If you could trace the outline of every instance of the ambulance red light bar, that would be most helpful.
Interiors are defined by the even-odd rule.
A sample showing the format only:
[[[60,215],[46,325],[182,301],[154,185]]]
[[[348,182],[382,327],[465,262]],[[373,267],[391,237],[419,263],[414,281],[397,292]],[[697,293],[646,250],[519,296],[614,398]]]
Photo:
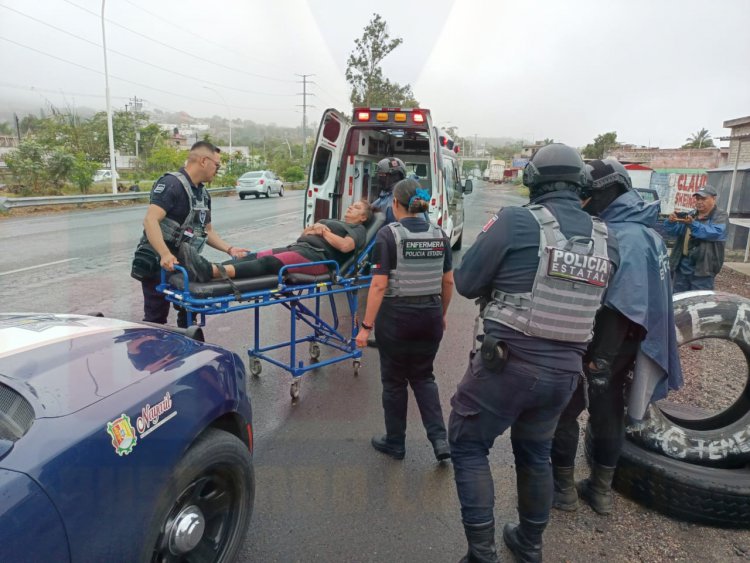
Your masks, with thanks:
[[[412,119],[414,123],[418,123],[423,124],[425,121],[424,115],[420,112],[414,112],[412,115]]]
[[[357,121],[361,121],[365,122],[370,120],[370,113],[369,111],[361,110],[357,110],[356,114],[357,118]]]

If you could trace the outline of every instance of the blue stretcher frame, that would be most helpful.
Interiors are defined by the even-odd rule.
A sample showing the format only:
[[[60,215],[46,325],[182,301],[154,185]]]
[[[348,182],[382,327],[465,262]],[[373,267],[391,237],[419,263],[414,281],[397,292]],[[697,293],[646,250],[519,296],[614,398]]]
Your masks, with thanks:
[[[161,282],[155,289],[163,294],[166,300],[186,310],[188,327],[196,316],[200,326],[205,326],[206,316],[248,309],[254,309],[253,321],[254,331],[252,347],[247,349],[252,375],[259,375],[262,369],[260,360],[264,360],[289,372],[292,377],[290,393],[294,401],[298,398],[301,378],[308,371],[350,359],[353,360],[354,376],[358,375],[362,351],[357,348],[355,340],[358,332],[357,310],[359,289],[369,288],[372,278],[371,273],[364,274],[370,265],[369,256],[375,241],[374,235],[354,262],[347,266],[343,272],[335,261],[323,261],[284,266],[278,274],[276,287],[245,292],[235,292],[213,297],[196,297],[190,293],[190,284],[186,270],[178,264],[175,268],[182,276],[183,286],[182,290],[170,284],[167,276],[171,274],[162,269]],[[260,308],[273,305],[282,305],[290,312],[289,331],[289,340],[265,345],[261,343],[261,325]],[[331,274],[324,276],[316,276],[316,280],[309,283],[291,284],[286,281],[286,274],[292,269],[321,264],[331,266]],[[340,326],[338,311],[334,298],[338,294],[345,294],[351,320],[347,327]],[[289,363],[284,363],[268,353],[289,347]],[[308,342],[310,361],[300,360],[297,346]],[[330,308],[332,322],[325,321],[321,315],[321,307],[326,300]],[[318,361],[322,347],[337,352],[331,357]],[[312,329],[312,334],[298,336],[298,322]]]

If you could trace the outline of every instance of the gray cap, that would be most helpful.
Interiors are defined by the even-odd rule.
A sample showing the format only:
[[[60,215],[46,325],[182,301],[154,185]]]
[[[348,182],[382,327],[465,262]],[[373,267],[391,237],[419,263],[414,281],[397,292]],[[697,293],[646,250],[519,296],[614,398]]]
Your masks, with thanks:
[[[717,197],[717,192],[715,188],[708,183],[699,190],[693,194],[693,197],[699,197],[704,198],[708,196]]]

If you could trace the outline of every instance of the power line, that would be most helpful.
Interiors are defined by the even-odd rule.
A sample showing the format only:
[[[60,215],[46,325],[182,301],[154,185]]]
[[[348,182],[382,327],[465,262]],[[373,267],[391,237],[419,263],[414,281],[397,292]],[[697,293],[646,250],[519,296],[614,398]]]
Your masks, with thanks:
[[[73,92],[40,88],[33,86],[26,86],[17,84],[13,84],[4,82],[0,82],[0,87],[13,88],[13,89],[28,90],[34,92],[38,92],[76,96],[98,98],[104,98],[105,96],[101,94],[93,94],[77,92]],[[114,96],[115,99],[122,100],[128,99],[126,96]]]
[[[104,74],[103,72],[57,56],[37,49],[4,37],[0,36],[0,40],[28,49],[37,53],[100,75]],[[151,90],[194,101],[210,104],[214,104],[214,100],[208,100],[196,98],[182,94],[161,89],[150,85],[137,82],[113,75],[109,75],[113,78],[123,82]],[[293,110],[274,108],[253,108],[242,106],[229,106],[238,109],[242,109],[250,111],[293,111]]]
[[[137,62],[157,69],[166,72],[204,84],[209,84],[223,88],[253,95],[259,95],[279,97],[282,96],[295,96],[295,94],[288,94],[261,92],[251,90],[247,90],[226,85],[206,81],[202,79],[164,67],[155,64],[132,56],[110,48],[108,51]],[[101,44],[85,38],[42,20],[13,8],[0,4],[0,7],[16,13],[62,33],[99,48],[103,48]]]
[[[219,67],[256,78],[260,78],[280,82],[295,82],[292,80],[275,78],[250,72],[223,64],[219,62],[205,58],[193,53],[188,52],[163,42],[157,40],[144,34],[134,30],[108,18],[105,18],[106,21],[115,26],[147,40],[172,50],[209,64],[213,67]],[[69,0],[63,0],[67,3],[100,19],[100,14],[83,7]]]
[[[153,12],[144,8],[129,0],[121,0],[140,10],[148,14],[152,17],[161,21],[183,32],[198,38],[203,41],[223,49],[231,54],[236,55],[236,50],[209,39],[196,33],[192,30],[179,25],[168,19],[164,18]],[[243,57],[248,59],[257,63],[268,65],[268,63],[248,56],[243,54]]]

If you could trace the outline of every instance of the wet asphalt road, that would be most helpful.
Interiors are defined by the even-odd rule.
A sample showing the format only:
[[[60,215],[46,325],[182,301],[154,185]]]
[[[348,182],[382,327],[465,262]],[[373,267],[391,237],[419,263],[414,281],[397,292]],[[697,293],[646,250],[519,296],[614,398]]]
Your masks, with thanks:
[[[261,377],[249,379],[254,411],[256,484],[255,512],[238,561],[273,562],[313,561],[350,562],[456,562],[466,549],[450,464],[436,464],[414,402],[410,401],[406,459],[400,463],[375,452],[369,445],[370,436],[383,431],[377,349],[366,349],[359,376],[354,378],[350,361],[316,370],[303,377],[300,402],[292,406],[289,395],[290,375],[265,363]],[[106,315],[138,321],[142,304],[139,285],[128,276],[130,258],[139,233],[145,206],[0,220],[0,311],[102,312]],[[750,550],[750,532],[714,529],[674,522],[617,496],[617,514],[606,520],[583,508],[575,515],[554,513],[545,537],[545,561],[741,561]],[[229,243],[259,249],[292,241],[301,228],[302,192],[288,192],[285,198],[240,201],[235,198],[215,198],[214,226]],[[456,295],[449,311],[448,328],[435,364],[446,420],[451,395],[464,371],[476,312],[472,302]],[[514,188],[479,184],[466,200],[465,250],[487,220],[501,205],[524,203]],[[509,440],[505,436],[498,439],[490,457],[495,477],[497,522],[515,519],[515,484]],[[249,311],[210,317],[206,329],[207,339],[242,354],[252,340]],[[263,312],[264,338],[284,338],[288,318],[268,309]],[[498,535],[500,556],[507,562],[511,558]],[[460,252],[454,254],[454,265],[460,264]]]

